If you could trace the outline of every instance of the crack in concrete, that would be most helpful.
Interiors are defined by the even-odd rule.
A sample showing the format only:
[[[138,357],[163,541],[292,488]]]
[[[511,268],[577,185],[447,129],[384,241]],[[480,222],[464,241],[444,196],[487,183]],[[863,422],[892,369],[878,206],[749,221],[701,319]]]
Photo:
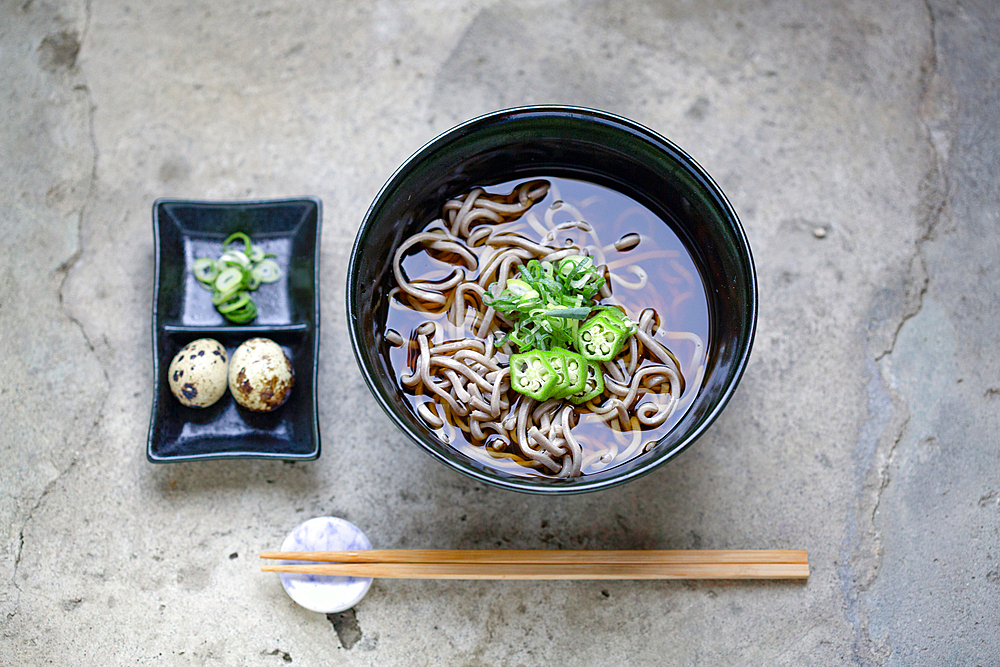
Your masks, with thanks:
[[[48,483],[28,513],[23,523],[19,532],[19,542],[17,552],[14,559],[14,565],[11,578],[11,582],[18,594],[14,604],[14,610],[7,613],[7,620],[12,619],[17,613],[20,600],[21,589],[17,581],[17,576],[19,567],[23,554],[25,535],[25,531],[32,520],[36,511],[40,508],[44,500],[53,489],[58,482],[77,464],[78,460],[74,458],[67,467]]]
[[[882,480],[875,472],[880,451],[886,449],[886,433],[892,431],[897,437],[901,429],[892,427],[898,422],[899,400],[888,391],[875,363],[869,358],[870,379],[866,389],[868,417],[861,425],[856,448],[852,455],[854,463],[855,505],[848,515],[844,538],[840,551],[840,563],[838,567],[838,577],[844,602],[844,615],[853,628],[852,657],[857,665],[875,665],[883,649],[872,640],[863,617],[860,596],[876,579],[881,555],[879,538],[866,512],[869,503],[876,503]]]
[[[926,112],[930,97],[934,95],[933,83],[938,74],[938,51],[935,16],[929,0],[925,0],[924,5],[928,14],[930,46],[927,59],[921,68],[920,90],[921,112],[918,117],[933,159],[933,165],[920,187],[923,212],[918,222],[923,226],[923,233],[916,239],[914,254],[911,258],[911,266],[918,261],[922,278],[915,308],[903,313],[896,327],[888,348],[874,357],[874,362],[881,367],[880,363],[884,358],[891,357],[904,325],[921,312],[930,283],[930,276],[927,271],[923,245],[936,238],[936,231],[948,208],[950,196],[950,185],[945,164],[946,160],[944,152],[936,139]],[[886,453],[884,465],[877,471],[880,482],[876,492],[871,518],[873,526],[883,492],[891,480],[890,468],[894,460],[896,449],[902,439],[910,420],[908,413]],[[905,401],[890,389],[891,394],[901,402]],[[888,369],[883,369],[885,375]]]
[[[938,49],[935,17],[929,0],[925,0],[924,5],[928,15],[930,44],[928,57],[921,68],[920,91],[920,113],[918,117],[933,159],[933,165],[920,187],[923,212],[918,222],[923,226],[923,233],[915,240],[915,251],[910,263],[919,262],[922,278],[916,307],[902,315],[893,335],[888,349],[874,357],[874,362],[880,366],[882,360],[891,356],[904,325],[921,312],[930,283],[924,252],[924,245],[936,238],[936,231],[948,208],[951,190],[945,163],[946,158],[928,119],[927,107],[934,93],[933,84],[938,74]],[[876,494],[871,517],[873,527],[883,492],[891,480],[891,468],[897,448],[911,419],[908,413],[886,453],[884,466],[877,471],[880,481]],[[891,394],[901,403],[906,402],[890,389]],[[882,369],[884,376],[888,374],[888,369]]]
[[[934,162],[920,187],[920,198],[923,210],[919,220],[924,232],[915,241],[914,253],[910,262],[910,272],[912,276],[914,264],[918,263],[921,280],[915,306],[903,314],[895,329],[887,348],[874,357],[875,363],[892,354],[903,326],[921,312],[930,282],[923,250],[924,244],[936,238],[937,227],[944,216],[949,204],[951,188],[945,164],[945,155],[928,118],[928,107],[934,95],[934,83],[939,73],[938,50],[934,12],[929,0],[923,0],[929,23],[929,53],[921,68],[918,121],[922,128]]]
[[[923,256],[922,243],[927,240],[926,235],[922,235],[915,243],[915,251],[910,262],[910,274],[914,274],[913,267],[916,262],[919,266],[921,276],[921,285],[916,297],[916,303],[913,308],[903,313],[893,332],[889,345],[873,358],[877,364],[893,353],[896,343],[904,325],[922,310],[925,295],[929,285],[929,278],[926,271],[926,266]]]
[[[891,481],[891,470],[895,459],[897,448],[903,438],[912,417],[907,414],[886,454],[885,463],[878,471],[879,484],[875,492],[875,498],[870,519],[874,534],[877,538],[878,534],[875,522],[880,506],[883,493]],[[872,577],[859,587],[859,592],[867,591],[877,576],[877,569]],[[876,562],[876,568],[880,565]]]
[[[904,326],[922,311],[931,280],[925,257],[925,245],[936,238],[938,229],[949,208],[951,187],[947,172],[947,156],[933,128],[932,108],[941,92],[935,88],[939,78],[938,45],[934,12],[929,0],[924,0],[929,26],[928,53],[920,67],[918,120],[931,156],[931,164],[918,189],[920,206],[918,220],[921,232],[915,242],[908,269],[912,280],[920,282],[911,306],[901,314],[886,348],[873,356],[869,362],[871,377],[869,396],[870,415],[859,441],[856,457],[859,466],[856,510],[864,519],[849,518],[847,536],[841,551],[842,562],[839,573],[845,604],[845,616],[855,629],[851,656],[859,665],[885,665],[893,651],[886,640],[878,641],[870,635],[866,618],[861,606],[861,595],[871,589],[878,578],[882,563],[881,537],[876,521],[885,491],[891,482],[898,448],[907,431],[911,417],[905,398],[892,389],[889,369],[881,362],[890,360]],[[871,512],[865,511],[865,496],[871,504]],[[889,404],[878,410],[878,404],[886,400]],[[891,438],[885,437],[890,430],[894,431]]]
[[[100,357],[82,322],[66,308],[64,300],[64,289],[70,273],[82,255],[83,235],[83,226],[87,210],[93,199],[97,180],[97,169],[99,154],[94,127],[94,106],[90,90],[86,83],[86,79],[81,69],[80,76],[84,83],[74,86],[74,90],[81,90],[85,93],[87,113],[88,139],[91,149],[92,159],[87,193],[79,208],[77,219],[77,249],[57,269],[62,275],[57,294],[60,310],[67,319],[78,327],[90,351],[96,355],[100,363]],[[79,459],[74,456],[66,467],[58,473],[45,487],[23,521],[19,534],[12,572],[11,582],[17,593],[13,606],[13,610],[7,613],[8,622],[17,615],[20,605],[21,588],[16,580],[24,550],[25,532],[47,496],[55,487],[76,465]],[[109,394],[107,390],[102,398],[94,420],[84,438],[85,443],[90,442],[99,427]],[[86,0],[84,4],[84,24],[78,49],[82,51],[88,35],[92,12],[91,0]],[[110,385],[110,376],[106,367],[102,363],[101,368],[106,385]],[[21,9],[27,9],[29,2]]]
[[[77,219],[77,235],[78,241],[76,251],[58,268],[63,275],[58,291],[58,298],[61,312],[74,324],[78,327],[89,348],[100,360],[100,356],[83,323],[66,307],[64,295],[65,286],[71,272],[83,253],[83,229],[87,211],[93,200],[96,187],[99,152],[94,125],[95,108],[86,77],[80,69],[80,77],[84,83],[73,88],[84,91],[86,101],[88,136],[92,156],[90,174],[87,193],[79,208]],[[92,11],[91,0],[86,0],[84,4],[85,8],[84,25],[80,41],[80,53],[84,49],[89,32]],[[102,372],[106,383],[110,384],[110,376],[106,367],[102,363]],[[100,421],[107,394],[105,394],[95,425]]]
[[[92,157],[90,174],[87,193],[79,208],[77,219],[77,232],[78,242],[77,247],[73,254],[57,268],[63,275],[58,292],[58,297],[61,310],[73,323],[77,325],[92,351],[97,352],[81,322],[66,309],[63,294],[66,282],[72,269],[82,255],[83,235],[83,228],[86,212],[93,199],[97,176],[97,169],[99,154],[94,127],[94,106],[92,96],[84,74],[80,69],[80,77],[83,81],[82,85],[75,86],[74,89],[82,90],[85,94],[87,109],[88,140],[90,145]],[[86,0],[84,25],[80,40],[79,52],[83,51],[89,31],[91,16],[91,0]],[[106,380],[108,372],[104,369]]]
[[[877,641],[870,636],[859,597],[873,587],[880,572],[882,556],[881,539],[876,520],[884,494],[890,483],[898,448],[907,431],[911,418],[906,399],[892,388],[889,369],[881,363],[890,359],[905,325],[922,311],[931,281],[925,256],[925,245],[937,237],[937,230],[949,207],[951,188],[946,167],[946,153],[935,134],[931,109],[940,91],[935,90],[939,69],[936,23],[930,0],[923,0],[929,23],[929,52],[921,66],[918,120],[931,154],[931,165],[919,187],[920,214],[917,222],[923,230],[914,243],[914,250],[909,263],[909,275],[919,279],[919,287],[911,307],[902,313],[887,347],[870,360],[872,381],[889,400],[891,415],[873,414],[871,419],[885,420],[880,431],[884,434],[896,424],[892,438],[879,438],[871,445],[865,445],[866,438],[862,436],[858,452],[861,465],[876,464],[876,470],[860,471],[861,482],[856,507],[867,525],[863,527],[853,518],[849,520],[848,533],[840,556],[845,559],[840,574],[846,605],[845,614],[854,627],[853,658],[858,665],[885,665],[892,651],[886,640]],[[871,493],[871,511],[866,513],[864,495]],[[866,535],[871,544],[866,547]]]

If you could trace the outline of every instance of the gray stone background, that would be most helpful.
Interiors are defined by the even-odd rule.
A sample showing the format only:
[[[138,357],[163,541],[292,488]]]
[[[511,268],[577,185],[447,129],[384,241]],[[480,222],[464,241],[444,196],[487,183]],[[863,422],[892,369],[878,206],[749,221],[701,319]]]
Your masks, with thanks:
[[[998,160],[1000,153],[1000,5],[992,0],[868,2],[736,1],[600,2],[126,2],[119,0],[3,0],[0,4],[0,559],[0,665],[317,665],[668,664],[691,665],[1000,665],[1000,446]],[[759,330],[750,365],[734,400],[706,436],[673,463],[623,488],[560,500],[511,494],[474,483],[431,460],[397,433],[364,386],[347,339],[343,304],[346,259],[364,211],[396,166],[434,135],[482,112],[532,102],[594,106],[632,118],[675,140],[714,175],[740,212],[755,254],[761,290]],[[225,462],[153,466],[144,455],[151,399],[152,201],[164,196],[216,199],[267,198],[314,194],[323,200],[320,402],[323,455],[314,463]],[[807,548],[813,570],[809,582],[476,582],[378,581],[354,611],[330,618],[298,608],[256,559],[303,519],[329,513],[355,522],[381,547],[534,548]]]

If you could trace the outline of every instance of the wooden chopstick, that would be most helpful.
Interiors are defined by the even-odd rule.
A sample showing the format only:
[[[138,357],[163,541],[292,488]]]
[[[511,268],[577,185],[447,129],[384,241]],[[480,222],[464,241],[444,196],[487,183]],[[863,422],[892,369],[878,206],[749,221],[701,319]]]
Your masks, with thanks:
[[[365,563],[325,564],[307,565],[279,565],[262,567],[262,571],[306,574],[395,579],[495,579],[503,580],[646,579],[807,579],[809,572],[808,564],[758,563],[697,563],[683,564],[656,563],[610,564],[580,563],[541,564],[473,563],[446,564],[438,563]]]
[[[807,552],[803,550],[497,550],[401,549],[372,550],[295,552],[264,552],[259,557],[267,559],[345,563],[608,563],[807,563]]]
[[[263,566],[261,571],[324,575],[408,579],[756,579],[807,579],[809,574],[807,552],[798,550],[768,551],[764,550],[688,551],[643,550],[636,551],[600,550],[368,550],[331,552],[269,552],[261,554],[261,558],[304,561],[317,561],[322,564],[280,564]]]

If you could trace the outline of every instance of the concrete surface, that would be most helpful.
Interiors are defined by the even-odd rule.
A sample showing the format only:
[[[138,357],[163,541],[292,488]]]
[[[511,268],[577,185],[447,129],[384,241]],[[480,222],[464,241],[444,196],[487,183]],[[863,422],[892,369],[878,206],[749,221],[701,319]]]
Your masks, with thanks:
[[[702,2],[161,2],[6,0],[0,4],[0,149],[0,665],[337,665],[648,664],[709,665],[998,665],[1000,657],[1000,354],[1000,196],[996,168],[1000,154],[1000,6],[991,0],[816,3],[800,1]],[[585,104],[628,116],[674,139],[714,174],[741,214],[755,252],[761,289],[760,325],[751,364],[733,402],[707,435],[679,459],[625,488],[561,500],[512,494],[478,485],[436,463],[402,438],[365,389],[347,340],[342,301],[346,258],[366,207],[397,165],[436,133],[482,112],[521,103]],[[323,456],[315,463],[224,462],[153,467],[143,455],[152,394],[150,311],[153,263],[150,207],[155,197],[262,198],[314,193],[324,201],[320,391]],[[499,583],[378,581],[356,609],[330,618],[298,609],[256,559],[305,518],[328,514],[348,518],[381,547],[805,548],[813,569],[808,583],[632,582]]]

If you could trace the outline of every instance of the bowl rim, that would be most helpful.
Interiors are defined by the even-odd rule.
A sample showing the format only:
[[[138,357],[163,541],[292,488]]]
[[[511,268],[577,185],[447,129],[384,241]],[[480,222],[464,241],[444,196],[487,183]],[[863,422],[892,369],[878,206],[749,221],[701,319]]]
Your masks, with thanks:
[[[395,170],[380,189],[366,212],[355,238],[347,269],[345,302],[349,335],[356,362],[370,391],[389,419],[424,451],[451,469],[483,483],[512,491],[536,495],[574,495],[616,487],[644,476],[675,457],[701,437],[720,415],[735,392],[747,367],[755,337],[758,314],[758,287],[754,260],[747,236],[737,213],[726,195],[704,168],[686,152],[669,139],[637,122],[613,113],[592,108],[568,105],[526,105],[492,111],[469,119],[437,135],[414,152]],[[477,128],[520,119],[520,118],[563,117],[614,125],[675,155],[680,163],[712,193],[731,225],[740,258],[746,265],[749,311],[745,317],[748,327],[745,343],[734,358],[732,378],[711,409],[698,424],[669,450],[617,476],[567,483],[540,484],[528,478],[501,477],[446,456],[423,440],[425,436],[400,417],[382,395],[375,377],[365,360],[358,319],[353,314],[357,306],[355,276],[371,218],[386,197],[413,166],[454,139],[469,133]]]

